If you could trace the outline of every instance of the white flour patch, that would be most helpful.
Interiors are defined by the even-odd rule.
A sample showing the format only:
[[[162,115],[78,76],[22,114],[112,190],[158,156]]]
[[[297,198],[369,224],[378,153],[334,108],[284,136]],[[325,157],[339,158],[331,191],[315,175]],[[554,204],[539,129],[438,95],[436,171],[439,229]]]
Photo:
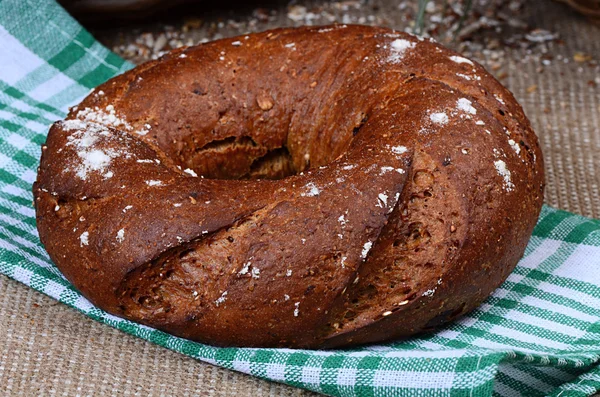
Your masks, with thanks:
[[[124,229],[120,229],[117,233],[116,240],[120,243],[122,243],[124,241],[124,237],[125,231]]]
[[[86,126],[82,128],[75,128],[78,129],[93,127],[92,125],[108,127],[119,129],[123,129],[127,131],[132,131],[140,135],[146,135],[151,128],[151,124],[144,124],[142,128],[134,131],[133,127],[123,118],[118,116],[113,105],[109,105],[102,109],[98,107],[90,108],[86,108],[79,111],[76,116],[77,120],[68,120],[63,122],[63,126],[66,123],[72,123],[78,120]]]
[[[93,108],[86,108],[82,110],[77,113],[77,118],[83,121],[88,122],[94,123],[114,128],[123,127],[127,130],[132,130],[133,128],[123,119],[117,116],[116,112],[113,105],[108,105],[105,109],[101,109],[97,107]]]
[[[381,192],[378,196],[378,199],[382,208],[387,206],[387,203],[388,197],[386,194],[382,193]]]
[[[364,245],[361,254],[361,258],[364,259],[366,258],[368,254],[371,249],[373,244],[371,241],[367,241]]]
[[[296,302],[295,305],[294,313],[294,317],[298,317],[299,313],[299,308],[300,302]]]
[[[77,167],[76,174],[81,180],[86,180],[89,172],[94,171],[104,174],[104,178],[109,178],[112,176],[112,172],[106,170],[113,158],[117,157],[119,155],[113,150],[109,150],[105,151],[97,149],[87,151],[82,151],[76,152],[82,161],[80,166]]]
[[[473,114],[473,115],[477,113],[476,109],[472,106],[472,102],[466,98],[462,98],[457,101],[457,108],[462,111],[468,113]]]
[[[143,128],[139,130],[134,131],[136,134],[144,136],[145,135],[151,130],[151,125],[149,124],[144,124]],[[184,55],[183,53],[182,55]]]
[[[217,307],[224,302],[225,302],[228,291],[224,291],[221,296],[215,301],[215,304]]]
[[[509,139],[508,143],[513,149],[517,155],[519,155],[521,150],[520,145],[513,140],[511,139]]]
[[[397,154],[402,154],[407,152],[408,150],[406,147],[402,146],[393,146],[395,147],[391,147],[391,149],[392,153]]]
[[[112,148],[100,148],[100,142],[123,139],[113,133],[109,128],[135,132],[144,136],[152,127],[147,123],[140,131],[134,131],[133,127],[117,114],[113,105],[109,105],[102,109],[98,107],[81,109],[76,115],[76,119],[62,121],[61,125],[65,131],[75,131],[67,139],[67,146],[73,146],[80,161],[73,165],[72,170],[81,180],[87,180],[90,173],[99,173],[106,179],[111,178],[114,174],[109,168],[114,158],[121,157],[130,157],[129,153]]]
[[[430,115],[430,119],[433,123],[438,124],[444,125],[448,123],[449,119],[446,113],[442,112],[438,113],[433,113]]]
[[[238,273],[238,275],[244,275],[248,273],[249,271],[250,265],[251,267],[251,262],[246,262],[248,263],[245,263],[241,270]]]
[[[312,182],[311,182],[304,186],[307,190],[307,192],[303,193],[301,193],[301,196],[311,197],[318,196],[320,193],[320,191],[316,185]]]
[[[163,184],[163,182],[159,180],[149,180],[144,182],[149,186],[162,186]]]
[[[494,165],[498,173],[504,180],[504,189],[507,191],[511,191],[514,189],[514,185],[511,180],[511,173],[508,169],[505,162],[501,160],[494,161]]]
[[[198,177],[198,176],[193,170],[188,168],[189,169],[185,169],[184,172],[192,176],[193,177]]]
[[[85,231],[87,232],[82,233],[79,238],[80,240],[80,246],[87,245],[85,246],[89,245],[89,232]]]
[[[474,66],[474,63],[470,60],[466,58],[459,56],[451,56],[450,59],[451,60],[456,63],[460,64],[465,63]]]
[[[100,137],[110,136],[109,131],[103,128],[91,128],[87,130],[81,128],[86,128],[86,124],[82,126],[80,121],[74,120],[70,120],[67,122],[63,122],[63,128],[67,130],[78,129],[67,138],[66,146],[72,146],[75,148],[79,161],[75,163],[72,169],[79,178],[86,181],[89,173],[96,172],[104,176],[104,178],[109,178],[114,175],[108,169],[113,159],[123,154],[113,149],[101,149],[96,147]]]
[[[407,50],[414,48],[416,44],[405,39],[396,39],[390,43],[390,49],[391,53],[387,60],[390,62],[395,63],[403,58]]]
[[[428,290],[423,293],[422,296],[433,296],[437,290],[438,286],[442,284],[442,278],[438,279],[437,284],[434,288]]]

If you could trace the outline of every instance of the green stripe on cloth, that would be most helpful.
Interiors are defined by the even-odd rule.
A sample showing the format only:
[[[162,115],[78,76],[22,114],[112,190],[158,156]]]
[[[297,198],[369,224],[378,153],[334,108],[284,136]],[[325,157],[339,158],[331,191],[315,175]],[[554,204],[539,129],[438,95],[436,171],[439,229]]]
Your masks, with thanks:
[[[62,275],[52,263],[39,241],[32,206],[31,185],[35,179],[40,149],[50,124],[65,115],[68,108],[87,94],[91,88],[133,66],[95,42],[94,38],[52,0],[0,0],[0,212],[0,272],[52,297],[100,322],[194,358],[259,377],[335,396],[376,396],[391,395],[414,396],[585,396],[600,390],[600,246],[600,221],[585,218],[545,206],[524,257],[503,285],[477,310],[433,334],[398,342],[338,351],[320,351],[277,349],[215,348],[172,336],[160,331],[115,317],[91,305]]]

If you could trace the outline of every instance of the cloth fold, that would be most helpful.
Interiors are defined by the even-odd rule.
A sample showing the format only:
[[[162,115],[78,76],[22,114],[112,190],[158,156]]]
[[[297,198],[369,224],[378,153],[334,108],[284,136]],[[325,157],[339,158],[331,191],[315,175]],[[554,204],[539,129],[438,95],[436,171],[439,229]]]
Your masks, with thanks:
[[[333,351],[275,349],[217,348],[185,340],[108,314],[90,304],[62,275],[49,259],[38,238],[32,206],[31,185],[35,180],[41,145],[50,124],[60,118],[92,88],[133,66],[105,48],[52,0],[5,0],[0,2],[0,196],[0,272],[54,298],[96,320],[131,334],[201,360],[262,378],[335,396],[392,395],[457,395],[484,396],[543,395],[564,396],[591,395],[600,389],[600,222],[545,206],[523,258],[505,283],[476,311],[433,334],[388,344]]]

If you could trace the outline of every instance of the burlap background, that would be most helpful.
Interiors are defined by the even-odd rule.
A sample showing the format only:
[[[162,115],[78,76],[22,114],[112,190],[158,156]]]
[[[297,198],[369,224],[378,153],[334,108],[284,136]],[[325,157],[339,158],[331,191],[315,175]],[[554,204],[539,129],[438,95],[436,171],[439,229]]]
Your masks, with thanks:
[[[175,395],[273,395],[296,396],[313,394],[301,390],[257,379],[202,363],[99,324],[72,310],[4,276],[0,277],[0,394],[20,396],[45,395],[140,395],[144,396]],[[510,50],[505,60],[507,76],[503,81],[514,93],[525,109],[540,137],[545,155],[547,178],[546,201],[550,205],[587,216],[600,218],[600,85],[593,82],[599,77],[598,68],[574,61],[574,55],[579,52],[591,55],[600,61],[600,28],[592,25],[563,5],[547,1],[529,1],[525,12],[532,25],[560,33],[564,44],[556,47],[551,54],[555,57],[560,54],[569,61],[553,61],[540,72],[540,59],[526,57],[521,50]],[[385,5],[375,12],[386,13],[386,17],[393,20],[395,7],[382,0]],[[269,23],[274,26],[286,22],[285,7],[281,7],[277,21]],[[104,39],[110,45],[110,37]]]

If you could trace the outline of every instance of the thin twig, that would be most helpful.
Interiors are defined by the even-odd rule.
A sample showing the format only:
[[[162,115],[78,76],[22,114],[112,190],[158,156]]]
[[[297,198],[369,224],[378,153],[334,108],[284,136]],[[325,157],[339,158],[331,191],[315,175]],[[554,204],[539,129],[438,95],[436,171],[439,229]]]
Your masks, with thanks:
[[[419,0],[419,3],[417,15],[417,19],[416,19],[414,32],[419,35],[423,34],[424,28],[424,17],[427,6],[429,2],[429,0]]]

